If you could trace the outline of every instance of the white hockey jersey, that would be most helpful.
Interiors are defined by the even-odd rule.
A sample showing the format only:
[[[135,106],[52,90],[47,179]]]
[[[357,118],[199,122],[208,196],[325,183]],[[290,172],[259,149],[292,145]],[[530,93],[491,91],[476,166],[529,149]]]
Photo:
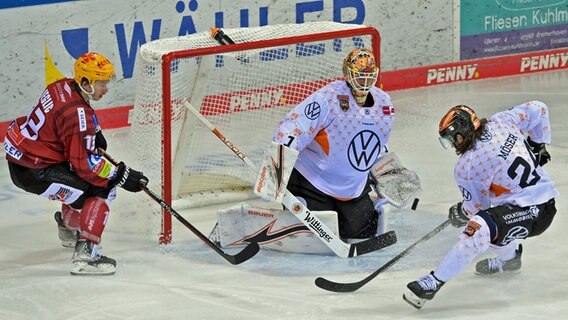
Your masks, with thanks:
[[[355,101],[345,81],[339,80],[331,83],[313,93],[289,112],[279,125],[273,136],[275,142],[294,148],[300,152],[295,168],[317,188],[324,193],[340,200],[353,199],[361,194],[367,182],[369,170],[380,155],[386,151],[386,145],[390,136],[394,120],[394,108],[389,95],[374,86],[370,93],[375,103],[370,107],[361,107]]]
[[[497,113],[490,117],[486,125],[486,130],[480,141],[477,141],[475,147],[460,156],[454,170],[455,178],[463,197],[463,209],[470,217],[479,211],[503,204],[517,205],[521,207],[543,203],[552,198],[557,197],[559,193],[547,172],[535,163],[535,157],[530,150],[525,137],[530,136],[533,141],[551,143],[551,131],[547,106],[543,102],[532,101],[510,108],[509,110]]]

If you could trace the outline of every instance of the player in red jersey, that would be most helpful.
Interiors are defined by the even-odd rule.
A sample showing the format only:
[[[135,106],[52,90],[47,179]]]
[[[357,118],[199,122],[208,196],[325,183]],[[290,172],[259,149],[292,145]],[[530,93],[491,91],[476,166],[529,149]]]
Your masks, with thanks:
[[[62,201],[62,212],[56,212],[55,217],[59,227],[59,236],[63,246],[74,247],[72,274],[114,274],[116,261],[100,254],[97,249],[110,211],[109,206],[116,195],[116,187],[121,187],[132,192],[141,191],[141,185],[148,184],[148,179],[140,172],[132,169],[121,162],[116,166],[96,153],[98,149],[106,150],[107,144],[89,100],[99,101],[107,92],[109,83],[115,76],[114,65],[101,54],[90,52],[79,57],[74,64],[74,79],[65,78],[48,85],[28,115],[20,117],[11,123],[7,131],[4,143],[11,179],[16,186],[28,192],[53,200]]]

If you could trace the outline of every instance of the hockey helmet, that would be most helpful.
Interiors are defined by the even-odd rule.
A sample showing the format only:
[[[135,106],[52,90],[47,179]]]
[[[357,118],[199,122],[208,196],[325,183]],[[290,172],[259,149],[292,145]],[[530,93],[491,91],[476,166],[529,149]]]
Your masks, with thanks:
[[[376,83],[379,70],[374,55],[370,50],[363,48],[356,48],[350,52],[344,60],[343,65],[343,73],[346,80],[350,85],[356,95],[365,97],[371,89]]]
[[[82,83],[83,79],[86,79],[92,87],[96,81],[109,81],[114,78],[115,72],[113,64],[105,57],[99,53],[89,52],[80,56],[76,61],[74,65],[74,79],[78,84]]]
[[[451,145],[456,146],[457,136],[459,133],[462,137],[462,139],[472,135],[474,131],[478,129],[481,125],[481,123],[474,110],[467,106],[463,105],[457,105],[459,106],[452,107],[442,118],[439,124],[439,139],[443,147],[447,150]]]

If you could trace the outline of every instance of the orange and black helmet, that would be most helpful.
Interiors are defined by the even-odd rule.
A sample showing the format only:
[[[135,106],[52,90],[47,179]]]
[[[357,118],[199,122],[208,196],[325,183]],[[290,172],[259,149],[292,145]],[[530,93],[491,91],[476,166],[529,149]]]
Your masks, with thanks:
[[[457,105],[459,106],[452,107],[442,118],[439,124],[439,139],[445,149],[452,145],[456,145],[457,135],[460,134],[463,139],[471,135],[481,126],[481,122],[478,118],[474,110],[467,106],[463,105]]]

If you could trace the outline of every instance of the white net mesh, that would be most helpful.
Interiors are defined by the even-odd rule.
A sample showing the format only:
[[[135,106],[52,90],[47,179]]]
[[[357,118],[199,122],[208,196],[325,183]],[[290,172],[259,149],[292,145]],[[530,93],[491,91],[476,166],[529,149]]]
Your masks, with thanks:
[[[136,168],[144,172],[150,179],[150,188],[155,191],[171,192],[173,199],[192,199],[189,205],[202,205],[236,199],[229,196],[253,194],[249,189],[257,175],[236,156],[206,127],[185,109],[183,100],[187,100],[236,146],[254,162],[260,165],[263,152],[270,144],[272,134],[281,118],[296,104],[323,85],[342,76],[342,62],[349,51],[356,47],[372,48],[372,36],[364,26],[326,22],[309,23],[223,30],[236,44],[246,43],[253,47],[261,41],[308,35],[293,44],[278,45],[266,42],[266,47],[223,53],[216,51],[221,45],[208,33],[200,33],[182,37],[155,40],[141,47],[137,68],[137,90],[129,146],[140,161],[136,161]],[[171,129],[164,133],[171,138],[171,145],[165,145],[163,133],[162,95],[169,85],[162,83],[162,58],[164,54],[199,48],[198,56],[174,59],[171,63],[170,72]],[[322,40],[328,34],[339,30],[367,30],[365,34]],[[172,183],[164,185],[162,172],[166,166],[172,167]],[[164,152],[172,152],[172,163],[164,163]]]

